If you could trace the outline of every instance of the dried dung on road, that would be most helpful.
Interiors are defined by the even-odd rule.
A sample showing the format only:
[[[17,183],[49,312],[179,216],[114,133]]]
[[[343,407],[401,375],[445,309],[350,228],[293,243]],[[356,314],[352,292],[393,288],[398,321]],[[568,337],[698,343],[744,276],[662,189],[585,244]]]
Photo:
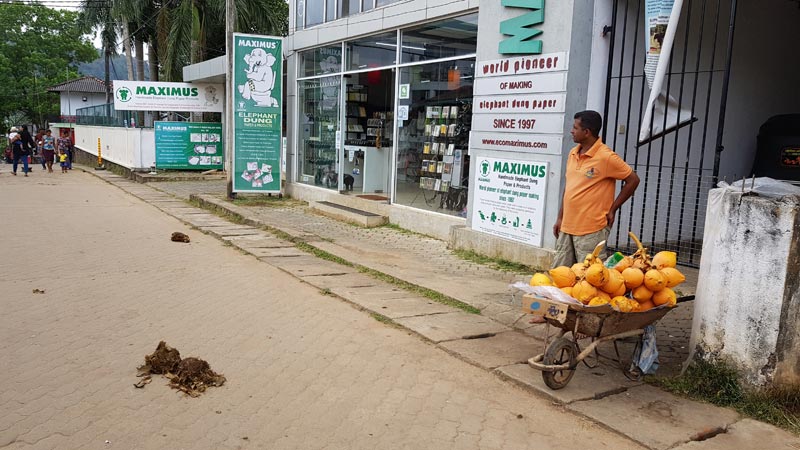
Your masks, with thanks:
[[[185,393],[192,397],[197,397],[210,386],[222,386],[226,380],[225,376],[214,372],[206,361],[193,357],[181,358],[178,350],[161,341],[158,345],[155,352],[145,356],[145,364],[139,367],[137,377],[143,378],[133,386],[141,389],[152,381],[151,374],[161,374],[170,380],[169,386]]]
[[[176,242],[190,243],[190,239],[189,236],[183,233],[179,232],[173,232],[171,236],[171,241]]]

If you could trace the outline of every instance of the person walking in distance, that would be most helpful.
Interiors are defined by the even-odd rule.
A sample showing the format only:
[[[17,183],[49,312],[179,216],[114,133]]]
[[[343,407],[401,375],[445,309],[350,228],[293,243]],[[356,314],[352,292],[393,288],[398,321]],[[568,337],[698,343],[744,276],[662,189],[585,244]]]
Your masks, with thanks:
[[[34,141],[36,145],[36,150],[32,153],[39,156],[41,165],[43,170],[46,170],[46,161],[43,154],[42,149],[42,144],[43,144],[42,140],[45,134],[44,130],[39,130],[34,137]]]
[[[565,178],[565,188],[557,220],[553,227],[553,232],[557,240],[553,267],[569,266],[581,261],[601,242],[607,239],[618,209],[632,196],[639,184],[640,179],[630,166],[602,141],[599,135],[603,120],[600,114],[594,111],[583,111],[575,114],[571,133],[573,140],[577,145],[570,152],[567,159]],[[623,182],[620,192],[615,198],[616,184],[619,179]]]
[[[18,131],[17,127],[11,127],[8,137],[12,150],[12,160],[13,158],[12,174],[16,176],[18,166],[21,159],[23,162],[23,168],[24,176],[28,177],[28,160],[25,152],[21,134]]]
[[[62,170],[62,173],[68,173],[68,167],[69,165],[68,160],[68,156],[63,150],[59,150],[58,156],[60,165]]]
[[[62,151],[67,155],[68,169],[72,169],[73,153],[72,146],[72,142],[69,135],[69,130],[61,129],[59,135],[59,137],[56,142],[56,151]]]
[[[42,155],[42,160],[46,165],[47,171],[51,174],[53,171],[52,166],[53,164],[56,146],[56,142],[54,137],[52,135],[50,129],[47,129],[41,141]]]
[[[27,125],[23,125],[21,128],[20,135],[24,150],[25,154],[26,162],[30,162],[29,161],[33,153],[36,148],[36,143],[28,129]],[[29,167],[26,169],[26,174],[31,171]]]

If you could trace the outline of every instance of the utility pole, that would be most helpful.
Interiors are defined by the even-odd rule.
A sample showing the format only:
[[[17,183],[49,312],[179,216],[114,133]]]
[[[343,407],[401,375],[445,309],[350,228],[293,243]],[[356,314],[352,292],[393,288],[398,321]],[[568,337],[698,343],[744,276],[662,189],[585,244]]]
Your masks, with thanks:
[[[226,0],[226,19],[225,23],[226,41],[226,72],[224,121],[225,137],[225,147],[226,188],[227,198],[232,199],[236,197],[233,191],[233,156],[234,134],[233,130],[234,116],[234,95],[233,50],[233,34],[235,30],[236,12],[236,8],[234,0]]]

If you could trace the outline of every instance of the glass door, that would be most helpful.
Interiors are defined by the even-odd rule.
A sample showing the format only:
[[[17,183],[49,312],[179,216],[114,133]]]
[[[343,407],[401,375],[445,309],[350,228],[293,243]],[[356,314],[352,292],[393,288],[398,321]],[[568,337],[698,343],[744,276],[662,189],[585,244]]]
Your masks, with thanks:
[[[373,200],[388,201],[393,146],[394,118],[394,101],[395,69],[390,68],[365,72],[344,74],[345,100],[344,144],[342,153],[343,193],[352,193]]]
[[[340,128],[341,88],[341,75],[299,81],[299,107],[300,111],[299,124],[299,179],[301,183],[319,186],[334,190],[339,190],[339,178],[338,174],[339,156],[337,141],[337,132]]]

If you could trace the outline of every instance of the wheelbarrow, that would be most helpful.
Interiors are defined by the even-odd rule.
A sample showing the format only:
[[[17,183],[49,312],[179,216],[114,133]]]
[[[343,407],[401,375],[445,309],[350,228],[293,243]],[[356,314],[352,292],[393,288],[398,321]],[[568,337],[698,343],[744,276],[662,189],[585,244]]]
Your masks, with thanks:
[[[644,328],[658,321],[672,309],[666,305],[643,312],[620,313],[608,305],[593,307],[560,303],[543,298],[533,298],[528,305],[531,314],[543,316],[548,325],[547,336],[545,340],[545,352],[529,359],[528,364],[533,368],[541,371],[544,383],[551,389],[556,390],[564,388],[570,382],[578,365],[583,362],[587,367],[594,368],[587,360],[593,353],[598,356],[597,347],[604,342],[613,341],[617,357],[616,361],[625,374],[631,378],[627,370],[622,364],[617,345],[617,341],[629,338],[637,338],[637,348],[641,343],[641,337],[644,333]],[[579,336],[593,338],[591,343],[581,350],[578,341]],[[555,338],[550,342],[549,325],[560,329]],[[566,333],[572,333],[569,338]]]

